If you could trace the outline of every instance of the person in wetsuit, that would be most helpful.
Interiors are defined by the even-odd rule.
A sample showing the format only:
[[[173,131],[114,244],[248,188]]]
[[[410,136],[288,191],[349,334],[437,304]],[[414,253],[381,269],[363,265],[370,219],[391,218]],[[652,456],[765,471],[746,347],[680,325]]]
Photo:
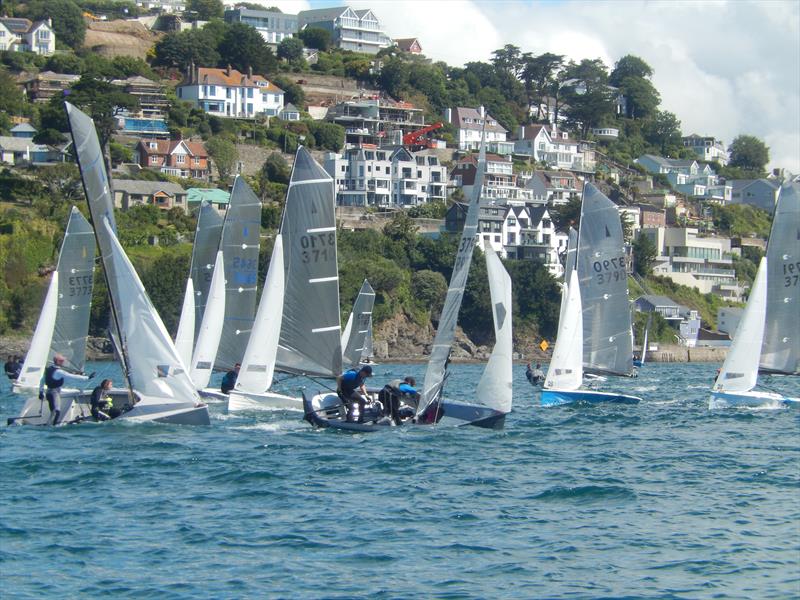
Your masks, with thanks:
[[[9,380],[14,381],[19,377],[22,366],[17,357],[9,355],[5,363],[4,369],[7,376]]]
[[[62,368],[66,359],[61,354],[56,354],[53,360],[53,364],[49,365],[45,370],[44,376],[40,384],[39,395],[40,400],[47,400],[50,411],[53,416],[52,425],[58,424],[61,414],[61,389],[66,379],[71,379],[75,381],[87,381],[95,376],[94,372],[87,376],[82,374],[70,373]]]
[[[233,370],[226,373],[222,380],[221,386],[221,390],[223,394],[228,394],[234,389],[236,382],[238,378],[238,374],[240,370],[240,363],[236,363]]]
[[[352,423],[354,403],[359,406],[358,423],[363,423],[367,392],[366,387],[366,379],[372,376],[372,367],[368,365],[364,365],[359,370],[351,369],[343,373],[337,377],[337,394],[345,405],[347,409],[347,421]]]
[[[97,421],[104,421],[119,416],[120,410],[113,408],[113,400],[107,395],[112,386],[112,381],[109,379],[104,379],[93,391],[91,397],[91,413],[93,418]]]
[[[380,398],[385,407],[385,412],[387,412],[396,425],[400,425],[404,417],[409,417],[413,416],[413,412],[408,415],[401,414],[400,407],[401,399],[406,398],[411,404],[418,403],[419,399],[419,394],[416,388],[416,382],[413,377],[408,376],[401,380],[397,379],[389,382],[381,392]]]

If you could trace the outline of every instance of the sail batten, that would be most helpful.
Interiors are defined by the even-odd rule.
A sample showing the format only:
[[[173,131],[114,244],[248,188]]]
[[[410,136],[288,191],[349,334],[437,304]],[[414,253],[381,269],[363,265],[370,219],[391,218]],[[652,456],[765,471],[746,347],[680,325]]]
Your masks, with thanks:
[[[633,373],[630,308],[628,299],[626,262],[620,217],[616,205],[591,184],[587,183],[584,189],[576,258],[576,269],[578,273],[583,314],[583,362],[585,371],[627,376]]]

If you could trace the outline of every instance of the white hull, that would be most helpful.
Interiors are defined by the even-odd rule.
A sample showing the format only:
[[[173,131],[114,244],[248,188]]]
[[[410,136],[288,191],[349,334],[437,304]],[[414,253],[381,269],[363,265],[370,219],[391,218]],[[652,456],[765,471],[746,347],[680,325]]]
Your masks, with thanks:
[[[303,410],[302,398],[298,397],[292,397],[272,392],[260,393],[262,394],[232,390],[228,397],[228,412],[252,410],[267,410],[273,409]]]
[[[214,388],[204,388],[198,391],[199,396],[204,400],[208,402],[227,402],[228,398],[228,395],[223,393],[220,389]]]
[[[207,405],[203,404],[193,407],[175,409],[167,405],[137,406],[114,420],[121,420],[137,422],[156,422],[169,424],[186,425],[210,425],[210,419]]]
[[[748,407],[753,408],[783,408],[800,404],[800,399],[790,398],[777,393],[761,391],[731,392],[718,392],[712,391],[709,400],[709,410],[724,408]]]

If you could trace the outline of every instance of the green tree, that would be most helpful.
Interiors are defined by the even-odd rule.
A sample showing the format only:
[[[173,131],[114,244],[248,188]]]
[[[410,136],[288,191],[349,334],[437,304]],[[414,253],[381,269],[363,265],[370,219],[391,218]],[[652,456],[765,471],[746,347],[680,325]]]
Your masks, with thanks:
[[[345,135],[343,127],[338,124],[315,121],[309,123],[309,129],[315,140],[316,148],[325,149],[333,151],[337,151],[341,149],[344,144]]]
[[[673,113],[666,111],[656,111],[654,118],[650,119],[643,128],[643,132],[645,140],[652,145],[658,148],[661,155],[670,156],[682,147],[681,138],[681,123]]]
[[[297,34],[306,47],[316,49],[322,51],[326,51],[330,48],[331,42],[331,37],[330,32],[324,29],[315,27],[309,27],[302,30]]]
[[[528,106],[536,105],[536,120],[542,120],[541,106],[546,102],[549,106],[549,99],[557,83],[556,76],[563,67],[565,56],[547,53],[537,56],[532,56],[526,53],[524,60],[524,64],[521,76],[528,96]]]
[[[0,112],[5,112],[12,115],[21,115],[24,102],[22,93],[15,80],[8,72],[5,68],[0,68]]]
[[[196,13],[198,19],[204,21],[208,21],[214,18],[222,18],[224,14],[224,7],[221,0],[189,0],[187,4],[187,10]]]
[[[298,61],[303,58],[303,42],[301,39],[294,37],[284,38],[278,45],[277,52],[278,58],[291,62]]]
[[[386,60],[379,75],[378,80],[380,87],[393,97],[398,98],[402,97],[403,92],[406,90],[409,82],[409,67],[401,58],[397,57]]]
[[[73,0],[33,0],[26,5],[25,16],[32,20],[45,20],[49,18],[52,20],[52,28],[55,34],[57,42],[61,42],[76,50],[84,43],[86,26],[82,14],[82,10]]]
[[[220,55],[217,49],[218,45],[208,27],[198,30],[189,30],[181,32],[169,33],[155,45],[153,64],[159,66],[173,67],[185,70],[192,64],[199,66],[211,66],[220,63]]]
[[[493,57],[491,61],[496,70],[504,71],[511,75],[515,78],[519,78],[524,68],[524,63],[519,47],[512,44],[506,44],[503,48],[493,51]]]
[[[301,86],[294,82],[288,77],[281,75],[273,78],[272,82],[279,87],[285,92],[284,99],[285,104],[294,104],[297,108],[302,110],[305,105],[305,93]]]
[[[432,315],[438,316],[441,311],[448,288],[448,284],[444,277],[441,273],[434,271],[425,269],[418,271],[413,271],[411,278],[411,293],[416,302],[425,310],[430,310]]]
[[[642,59],[634,55],[626,55],[617,62],[609,76],[609,83],[614,86],[619,87],[626,78],[631,77],[642,79],[649,79],[653,74],[652,68]]]
[[[232,24],[227,31],[218,48],[221,66],[229,64],[241,72],[246,72],[251,67],[255,73],[265,75],[277,70],[277,61],[271,50],[257,30],[249,25],[237,22]]]
[[[95,78],[89,75],[84,75],[72,88],[69,97],[70,102],[88,112],[94,121],[101,145],[105,146],[116,128],[116,115],[125,110],[133,110],[139,107],[138,99],[134,96],[124,92],[118,87],[105,80]],[[55,97],[50,101],[56,103],[60,108],[61,99]]]
[[[550,209],[549,213],[557,230],[566,233],[571,226],[577,230],[580,224],[581,202],[580,198],[573,197],[566,203],[554,206]]]
[[[643,277],[646,277],[652,274],[652,267],[657,255],[657,249],[649,236],[640,232],[632,246],[633,266],[634,272]]]
[[[75,74],[80,74],[83,68],[83,60],[75,54],[58,53],[48,57],[45,69],[58,73]]]
[[[754,136],[748,135],[739,135],[734,139],[729,148],[730,156],[729,166],[742,168],[744,170],[762,176],[766,169],[766,166],[769,161],[769,148],[759,139]]]
[[[214,136],[206,142],[206,148],[214,162],[219,173],[221,179],[227,180],[234,171],[238,160],[238,152],[233,142],[226,138],[221,136]]]
[[[614,115],[614,103],[613,92],[609,90],[607,70],[601,59],[585,59],[578,63],[570,62],[561,75],[565,83],[562,86],[562,96],[568,107],[565,111],[568,121],[573,127],[580,128],[581,134],[585,137],[591,127],[599,125],[606,119]]]
[[[268,156],[259,172],[259,179],[268,182],[273,182],[288,185],[290,174],[290,169],[284,157],[279,152],[274,152]]]

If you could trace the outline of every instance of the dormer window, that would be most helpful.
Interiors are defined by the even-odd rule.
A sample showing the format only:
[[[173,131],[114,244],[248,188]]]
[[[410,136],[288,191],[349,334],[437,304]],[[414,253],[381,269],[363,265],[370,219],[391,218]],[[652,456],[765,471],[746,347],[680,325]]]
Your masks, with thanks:
[[[149,150],[150,149],[157,149],[158,145],[157,142],[152,141],[148,143]]]

